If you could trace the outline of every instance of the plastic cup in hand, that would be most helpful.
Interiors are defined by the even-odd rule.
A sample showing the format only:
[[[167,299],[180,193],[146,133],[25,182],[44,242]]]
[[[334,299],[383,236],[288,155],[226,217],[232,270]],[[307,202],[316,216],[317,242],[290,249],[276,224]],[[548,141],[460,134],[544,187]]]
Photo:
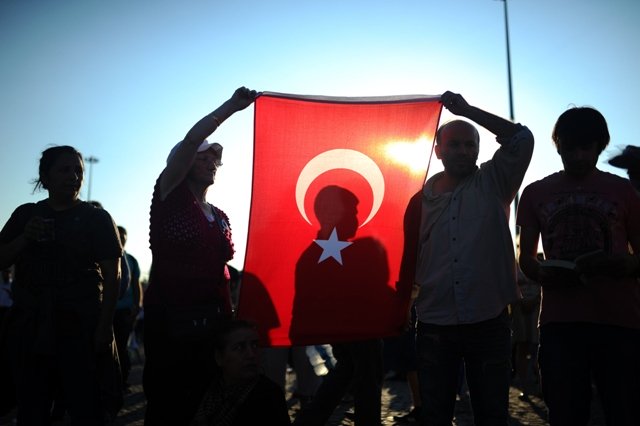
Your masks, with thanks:
[[[51,218],[46,218],[42,220],[43,227],[41,232],[38,241],[42,242],[55,241],[55,220]]]

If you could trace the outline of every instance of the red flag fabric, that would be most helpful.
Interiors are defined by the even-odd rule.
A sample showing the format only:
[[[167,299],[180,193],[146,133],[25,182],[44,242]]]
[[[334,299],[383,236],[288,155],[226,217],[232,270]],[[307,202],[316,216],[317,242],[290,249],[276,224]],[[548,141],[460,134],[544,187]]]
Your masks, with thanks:
[[[246,254],[237,316],[257,322],[263,345],[274,346],[305,345],[383,337],[400,333],[405,325],[411,282],[397,285],[403,242],[403,215],[408,202],[424,183],[428,161],[441,111],[439,96],[413,96],[346,98],[303,96],[264,92],[255,102],[253,187]]]

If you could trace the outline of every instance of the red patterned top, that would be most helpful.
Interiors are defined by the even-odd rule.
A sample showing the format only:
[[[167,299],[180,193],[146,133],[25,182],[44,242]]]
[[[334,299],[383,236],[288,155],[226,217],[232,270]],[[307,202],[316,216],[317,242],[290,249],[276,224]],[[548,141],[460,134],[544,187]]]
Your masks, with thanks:
[[[171,192],[164,201],[159,198],[159,178],[153,193],[150,215],[150,246],[153,258],[149,286],[145,294],[145,306],[158,305],[184,306],[209,304],[219,301],[227,313],[231,313],[229,275],[226,263],[233,257],[234,251],[228,217],[219,209],[214,206],[215,220],[211,222],[206,218],[193,195],[184,181]]]

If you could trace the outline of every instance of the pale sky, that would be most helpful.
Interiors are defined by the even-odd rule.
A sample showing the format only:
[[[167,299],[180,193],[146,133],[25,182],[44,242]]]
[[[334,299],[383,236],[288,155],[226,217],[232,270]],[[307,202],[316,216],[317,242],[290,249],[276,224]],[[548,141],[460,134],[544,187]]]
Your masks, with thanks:
[[[152,190],[168,153],[198,119],[212,111],[243,85],[255,90],[327,96],[438,95],[448,90],[460,93],[472,104],[507,118],[509,114],[504,3],[498,0],[297,1],[127,0],[5,0],[0,3],[0,177],[0,222],[4,225],[17,205],[46,198],[46,192],[31,194],[41,152],[51,145],[73,145],[85,155],[99,158],[92,171],[91,198],[100,201],[117,222],[129,229],[128,251],[138,258],[145,273],[152,262],[148,244],[148,216]],[[557,116],[571,105],[596,107],[607,118],[612,140],[597,166],[625,177],[625,171],[608,166],[605,161],[636,140],[640,90],[637,73],[640,68],[640,2],[633,0],[508,0],[515,120],[529,126],[536,138],[536,148],[524,185],[562,168],[549,136]],[[238,252],[231,265],[243,268],[251,190],[253,106],[226,121],[211,139],[224,144],[224,163],[207,198],[229,215]],[[480,162],[489,158],[498,147],[489,133],[482,132]],[[81,198],[88,199],[88,166]],[[434,159],[432,173],[438,170],[441,164]]]

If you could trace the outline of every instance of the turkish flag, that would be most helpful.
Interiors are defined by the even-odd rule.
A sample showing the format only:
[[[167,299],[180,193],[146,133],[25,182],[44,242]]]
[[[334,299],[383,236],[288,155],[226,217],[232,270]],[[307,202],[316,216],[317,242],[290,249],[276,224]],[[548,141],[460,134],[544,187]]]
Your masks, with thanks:
[[[302,96],[265,92],[255,100],[255,118],[253,184],[246,255],[237,316],[257,322],[263,345],[280,346],[332,343],[389,336],[401,333],[406,322],[412,280],[398,281],[403,245],[403,217],[408,201],[424,184],[429,157],[441,112],[440,96],[412,96],[345,98]]]

